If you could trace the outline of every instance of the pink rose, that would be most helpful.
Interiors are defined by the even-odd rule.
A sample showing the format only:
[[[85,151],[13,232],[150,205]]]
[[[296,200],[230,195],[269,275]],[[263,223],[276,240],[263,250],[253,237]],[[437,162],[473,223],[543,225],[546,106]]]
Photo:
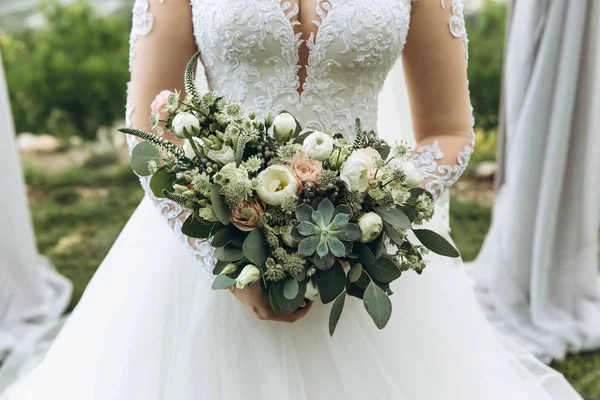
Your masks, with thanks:
[[[265,209],[265,204],[261,200],[257,199],[251,199],[245,201],[239,206],[232,210],[230,217],[231,223],[239,229],[243,231],[249,231],[253,230],[257,228],[258,220],[258,216],[264,213]],[[244,209],[248,209],[255,212],[248,217],[248,215],[244,216]]]
[[[168,105],[168,100],[171,95],[173,95],[173,92],[165,90],[158,94],[154,100],[151,105],[151,110],[153,114],[158,114],[159,119],[164,121],[168,119],[169,114],[166,110],[166,106]]]
[[[304,152],[299,152],[294,158],[290,164],[290,167],[295,177],[300,181],[309,182],[313,182],[317,180],[318,176],[322,174],[323,172],[322,162],[317,160],[309,159]],[[298,187],[302,187],[302,183],[300,183]]]

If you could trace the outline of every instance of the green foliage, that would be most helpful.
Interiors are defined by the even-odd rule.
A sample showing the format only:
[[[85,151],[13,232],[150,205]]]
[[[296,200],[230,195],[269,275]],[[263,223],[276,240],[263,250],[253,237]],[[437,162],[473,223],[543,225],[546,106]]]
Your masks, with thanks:
[[[468,16],[467,23],[467,28],[469,36],[469,69],[468,74],[470,82],[471,98],[474,109],[476,123],[478,127],[486,130],[494,128],[498,125],[503,59],[507,4],[487,1],[483,7],[475,14]]]
[[[124,90],[128,77],[128,39],[129,23],[124,14],[101,17],[97,15],[92,6],[81,0],[69,5],[63,5],[56,0],[43,4],[42,13],[48,23],[43,29],[29,30],[0,38],[0,48],[4,61],[15,123],[18,131],[48,132],[62,138],[79,133],[86,138],[94,138],[98,127],[111,125],[123,117],[125,102]]]

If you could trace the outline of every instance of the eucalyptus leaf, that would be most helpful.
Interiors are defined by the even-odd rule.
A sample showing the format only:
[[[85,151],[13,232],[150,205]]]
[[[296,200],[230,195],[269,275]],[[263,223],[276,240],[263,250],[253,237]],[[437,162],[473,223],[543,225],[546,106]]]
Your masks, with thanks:
[[[283,295],[284,293],[285,298],[289,300],[293,300],[297,295],[299,291],[299,284],[297,280],[295,279],[288,279],[284,281]]]
[[[330,336],[333,336],[337,325],[341,316],[345,302],[346,296],[346,292],[342,292],[342,293],[336,300],[332,306],[330,313],[329,324],[329,330]]]
[[[339,264],[335,264],[333,267],[323,272],[320,276],[318,282],[321,300],[325,304],[329,303],[334,300],[344,291],[347,281],[346,275],[344,269]]]
[[[392,306],[390,299],[382,289],[378,285],[372,282],[366,288],[363,299],[365,308],[373,320],[375,324],[379,329],[383,329],[387,324],[391,318]]]
[[[241,248],[243,244],[249,233],[238,229],[232,224],[230,224],[226,226],[228,226],[234,228],[236,228],[231,230],[232,233],[230,239],[231,244]]]
[[[353,283],[357,282],[360,278],[362,274],[363,270],[362,265],[363,264],[357,263],[350,269],[348,276],[350,282]]]
[[[242,247],[244,256],[250,261],[258,266],[264,266],[267,259],[267,244],[263,234],[259,229],[254,229],[256,230],[252,230],[245,240]]]
[[[281,309],[282,313],[289,314],[295,312],[298,308],[300,303],[303,299],[306,292],[306,282],[298,282],[299,287],[297,296],[292,299],[287,299],[284,294],[285,281],[279,280],[281,281],[274,282],[272,286],[273,290],[273,294],[277,303]]]
[[[134,147],[131,154],[131,164],[134,172],[140,176],[148,176],[153,174],[149,169],[148,163],[153,160],[157,165],[161,160],[160,154],[157,148],[149,142],[143,141]],[[168,189],[171,190],[172,188]]]
[[[386,209],[374,207],[374,212],[378,214],[382,219],[384,221],[396,227],[406,229],[410,229],[412,225],[411,221],[405,213],[399,208],[390,208]]]
[[[374,255],[376,259],[380,257],[381,257],[382,254],[384,250],[384,235],[382,232],[375,240],[368,244]]]
[[[314,235],[319,234],[321,233],[321,229],[314,224],[310,222],[306,221],[301,221],[296,228],[301,235],[306,236]]]
[[[355,284],[350,284],[347,289],[346,291],[347,295],[358,298],[362,300],[363,300],[364,296],[364,288],[359,287]]]
[[[373,265],[368,265],[367,269],[373,278],[380,282],[385,283],[389,283],[399,278],[401,274],[401,272],[396,265],[392,260],[386,257],[379,257]]]
[[[363,243],[358,242],[354,244],[355,248],[358,252],[359,259],[367,266],[375,265],[376,259],[372,252],[368,247],[368,246]]]
[[[316,252],[318,244],[319,244],[320,240],[320,236],[311,236],[303,240],[299,243],[298,249],[299,253],[303,256],[310,256]]]
[[[312,211],[313,213],[313,208],[307,204],[303,204],[296,208],[296,217],[298,221],[311,221]]]
[[[182,226],[181,231],[184,235],[194,238],[202,239],[206,239],[210,237],[216,230],[216,224],[210,225],[205,225],[200,222],[195,218],[193,214],[190,214]]]
[[[158,198],[164,198],[163,190],[172,191],[173,189],[173,185],[177,179],[175,174],[169,173],[166,168],[160,168],[157,172],[153,174],[150,180],[149,186],[153,194]]]
[[[233,236],[236,229],[232,224],[224,226],[216,232],[211,241],[211,245],[216,248],[217,247],[222,247],[228,244]]]
[[[339,257],[344,257],[346,253],[346,249],[344,245],[340,240],[335,237],[328,237],[327,242],[329,249],[334,256]]]
[[[316,267],[324,271],[329,269],[333,266],[334,262],[334,258],[332,254],[330,253],[326,253],[328,254],[323,257],[321,257],[317,254],[313,257],[313,261]]]
[[[229,224],[230,216],[230,212],[229,208],[226,203],[224,197],[220,193],[220,185],[216,184],[216,183],[212,185],[211,194],[211,202],[214,211],[218,218],[221,223],[225,225]]]
[[[230,244],[223,247],[215,248],[215,255],[218,260],[225,261],[229,262],[238,261],[244,258],[243,250]]]
[[[233,279],[226,276],[217,276],[214,281],[212,285],[212,289],[215,290],[221,290],[226,289],[236,284],[236,280]]]
[[[274,286],[271,286],[269,290],[269,299],[271,306],[273,310],[276,315],[280,315],[284,313],[283,312],[280,306],[277,301],[274,290]]]
[[[332,202],[327,198],[325,198],[318,206],[318,211],[322,214],[325,224],[328,225],[331,220],[334,210],[334,206]]]
[[[427,248],[433,252],[443,256],[454,258],[460,257],[460,253],[456,250],[454,246],[448,242],[445,238],[433,231],[425,229],[414,229],[413,231],[418,240]]]
[[[401,237],[394,229],[392,226],[385,222],[383,222],[383,228],[385,233],[394,244],[401,247],[404,241]]]

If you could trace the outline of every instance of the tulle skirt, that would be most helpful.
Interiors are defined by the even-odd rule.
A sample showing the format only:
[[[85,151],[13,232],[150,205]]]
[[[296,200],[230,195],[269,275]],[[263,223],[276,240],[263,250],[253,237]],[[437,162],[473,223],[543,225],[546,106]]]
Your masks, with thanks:
[[[424,274],[405,273],[393,286],[393,316],[387,327],[379,332],[359,301],[349,297],[334,337],[329,337],[327,326],[330,305],[315,304],[307,317],[294,324],[259,321],[228,291],[212,292],[208,279],[193,256],[185,250],[148,200],[144,200],[123,231],[41,365],[6,392],[4,400],[121,400],[234,400],[394,399],[399,400],[562,400],[581,399],[561,375],[539,362],[493,331],[480,310],[460,261],[434,256]]]

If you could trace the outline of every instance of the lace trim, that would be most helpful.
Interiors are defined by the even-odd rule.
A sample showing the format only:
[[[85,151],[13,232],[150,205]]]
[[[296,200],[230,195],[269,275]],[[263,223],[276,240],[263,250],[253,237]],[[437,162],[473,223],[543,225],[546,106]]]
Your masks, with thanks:
[[[457,159],[457,164],[453,165],[439,164],[437,163],[444,158],[444,154],[440,148],[437,140],[432,144],[418,147],[413,154],[410,159],[419,170],[423,176],[425,182],[425,189],[432,193],[435,199],[439,198],[444,191],[456,183],[456,182],[464,172],[474,151],[475,137],[473,133],[471,143],[465,147],[463,151],[458,154]]]
[[[181,232],[181,228],[184,222],[190,214],[190,211],[169,200],[156,198],[149,187],[150,177],[140,177],[140,183],[147,197],[151,200],[158,210],[160,214],[179,239],[191,252],[196,258],[211,281],[215,278],[212,272],[216,263],[213,247],[206,241],[188,237]],[[151,14],[147,12],[149,7],[148,0],[136,0],[133,9],[133,17],[132,30],[130,38],[130,70],[132,61],[135,56],[135,42],[139,37],[148,35],[151,31],[153,27],[154,18]],[[126,127],[132,127],[132,117],[134,109],[132,104],[130,92],[130,85],[128,82],[127,87]],[[127,142],[130,152],[140,141],[135,136],[127,135]],[[166,0],[159,0],[162,3]]]
[[[468,39],[465,22],[464,13],[464,6],[461,0],[451,0],[451,4],[452,16],[449,21],[449,27],[451,34],[455,37],[463,40],[467,51],[467,59],[468,57]],[[441,0],[441,5],[443,9],[446,9],[446,4],[448,0]]]

